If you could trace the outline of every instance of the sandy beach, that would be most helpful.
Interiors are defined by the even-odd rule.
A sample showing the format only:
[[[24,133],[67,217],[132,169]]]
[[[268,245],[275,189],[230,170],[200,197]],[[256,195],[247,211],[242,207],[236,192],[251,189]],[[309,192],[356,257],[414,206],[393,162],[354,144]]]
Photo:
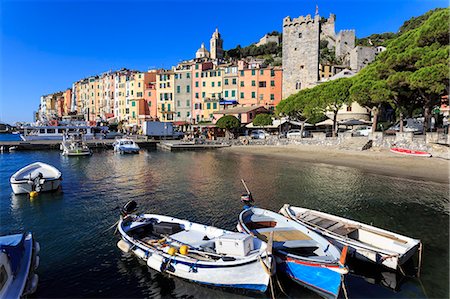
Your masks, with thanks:
[[[449,184],[449,169],[450,161],[442,158],[428,158],[405,156],[392,153],[387,150],[372,149],[367,151],[358,151],[333,149],[329,148],[309,145],[265,146],[254,145],[250,146],[233,146],[221,150],[239,154],[252,154],[268,156],[278,159],[296,159],[307,162],[328,164],[356,168],[372,173],[424,181],[430,181],[438,183]]]

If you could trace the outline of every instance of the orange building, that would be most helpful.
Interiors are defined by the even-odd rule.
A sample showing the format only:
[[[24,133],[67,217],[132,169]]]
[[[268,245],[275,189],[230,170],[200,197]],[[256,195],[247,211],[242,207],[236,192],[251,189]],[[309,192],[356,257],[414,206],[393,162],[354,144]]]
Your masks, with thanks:
[[[69,112],[71,112],[72,96],[72,90],[73,89],[69,88],[63,93],[64,100],[63,109],[63,116],[65,116],[69,115]]]
[[[145,119],[149,118],[153,120],[157,119],[157,97],[156,84],[157,76],[159,72],[156,70],[150,70],[146,75],[146,82],[144,92],[144,102],[142,106],[139,111],[139,116],[141,119],[141,115],[146,115]]]
[[[263,106],[269,109],[273,109],[282,99],[282,69],[278,67],[273,67],[261,68],[258,66],[255,68],[245,68],[241,67],[238,72],[239,78],[238,95],[239,99],[238,101],[241,106]]]

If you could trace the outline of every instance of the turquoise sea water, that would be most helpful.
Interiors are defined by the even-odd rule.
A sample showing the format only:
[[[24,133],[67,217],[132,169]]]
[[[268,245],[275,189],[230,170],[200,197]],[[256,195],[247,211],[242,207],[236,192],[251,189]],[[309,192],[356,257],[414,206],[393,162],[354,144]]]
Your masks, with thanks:
[[[359,220],[422,240],[424,244],[422,279],[394,279],[395,275],[367,270],[345,277],[349,298],[393,298],[448,297],[449,262],[449,239],[448,186],[429,182],[422,182],[366,173],[356,169],[245,154],[236,154],[224,151],[192,152],[175,153],[143,150],[139,155],[121,156],[109,151],[101,151],[88,158],[69,158],[60,156],[59,151],[0,153],[0,235],[22,231],[32,231],[41,245],[41,262],[38,271],[40,280],[38,289],[33,298],[78,297],[131,298],[146,297],[169,298],[266,297],[270,295],[238,292],[201,286],[151,270],[136,258],[121,253],[116,244],[119,239],[109,227],[119,219],[118,207],[133,199],[139,204],[139,211],[165,214],[235,231],[238,214],[241,210],[240,195],[244,190],[240,182],[241,177],[246,180],[259,206],[277,211],[284,203],[316,209]],[[62,189],[55,193],[40,194],[38,198],[31,200],[26,196],[13,196],[9,183],[10,176],[20,168],[37,160],[54,165],[63,173]],[[317,296],[281,277],[282,288],[292,298]],[[279,291],[278,297],[287,297]]]

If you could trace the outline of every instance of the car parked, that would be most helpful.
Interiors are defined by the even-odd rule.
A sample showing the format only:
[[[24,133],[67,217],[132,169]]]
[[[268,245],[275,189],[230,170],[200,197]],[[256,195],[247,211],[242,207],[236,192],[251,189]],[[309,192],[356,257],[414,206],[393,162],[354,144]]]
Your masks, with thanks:
[[[305,137],[310,137],[312,132],[304,130],[303,133],[303,135],[300,129],[291,129],[286,133],[286,137],[289,138],[298,138],[302,136]]]
[[[351,130],[352,136],[365,136],[367,137],[372,130],[372,127],[370,126],[360,126]]]
[[[265,131],[263,130],[255,130],[251,132],[250,137],[253,139],[264,139],[270,135]]]
[[[415,134],[422,134],[423,130],[423,121],[419,119],[408,118],[403,120],[403,131],[406,132],[412,132]],[[400,124],[398,121],[396,124],[388,128],[385,132],[385,134],[392,135],[400,131]]]

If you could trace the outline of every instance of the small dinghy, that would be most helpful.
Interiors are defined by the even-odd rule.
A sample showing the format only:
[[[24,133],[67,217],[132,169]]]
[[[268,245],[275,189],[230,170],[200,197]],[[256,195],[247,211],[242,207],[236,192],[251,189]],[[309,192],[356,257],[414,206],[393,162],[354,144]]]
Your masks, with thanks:
[[[36,162],[24,167],[11,176],[10,180],[11,186],[14,194],[27,194],[33,191],[40,192],[51,191],[56,190],[59,188],[62,178],[61,172],[53,166],[46,164],[42,162]]]
[[[3,236],[0,237],[0,298],[21,298],[35,292],[38,282],[38,276],[34,272],[39,264],[39,258],[38,254],[40,249],[38,242],[34,240],[31,233],[19,234]]]
[[[133,153],[139,153],[140,148],[132,139],[126,138],[122,138],[116,140],[113,145],[115,153],[116,152],[118,152],[122,154]]]
[[[397,154],[400,154],[412,156],[426,157],[430,157],[433,156],[429,153],[424,151],[417,151],[408,149],[400,148],[391,148],[390,151]]]
[[[382,265],[388,268],[396,270],[414,255],[418,250],[421,251],[421,244],[420,240],[413,239],[408,237],[362,223],[333,215],[317,211],[303,208],[295,207],[286,204],[281,208],[280,213],[320,233],[340,248],[348,245],[349,255],[361,260],[368,261]]]
[[[195,223],[166,216],[151,214],[131,214],[136,208],[136,202],[130,201],[122,210],[122,216],[117,226],[122,238],[117,245],[123,252],[131,252],[145,261],[149,267],[157,271],[166,273],[198,283],[214,286],[236,288],[265,292],[271,276],[271,264],[272,260],[266,243],[249,235],[224,230],[214,227]]]

